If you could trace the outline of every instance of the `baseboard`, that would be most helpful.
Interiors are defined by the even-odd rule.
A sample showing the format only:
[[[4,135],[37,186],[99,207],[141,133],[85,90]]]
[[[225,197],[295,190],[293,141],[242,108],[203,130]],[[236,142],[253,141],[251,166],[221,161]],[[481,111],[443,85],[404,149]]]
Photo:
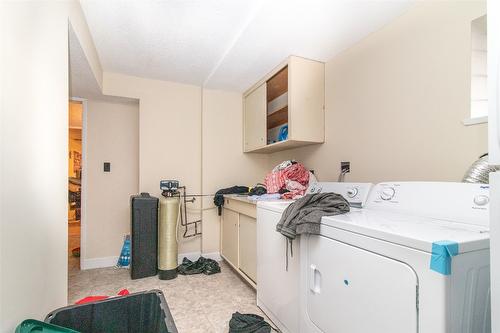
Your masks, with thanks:
[[[220,252],[213,252],[209,253],[205,253],[201,255],[206,258],[212,259],[219,262],[222,261],[222,256],[221,258]]]
[[[90,259],[82,259],[81,264],[81,269],[83,270],[101,268],[111,267],[116,266],[119,256],[113,256],[111,257],[94,258]]]
[[[116,266],[119,256],[113,256],[111,257],[107,257],[87,259],[82,259],[81,264],[81,269],[83,270],[101,268],[112,267]],[[214,252],[201,254],[201,252],[190,252],[188,253],[182,253],[178,255],[178,264],[182,263],[183,258],[185,257],[192,261],[196,261],[201,256],[218,261],[221,261],[222,259],[219,252]]]
[[[182,253],[178,254],[178,263],[181,264],[184,257],[192,261],[196,261],[201,255],[201,252],[190,252],[186,253]]]

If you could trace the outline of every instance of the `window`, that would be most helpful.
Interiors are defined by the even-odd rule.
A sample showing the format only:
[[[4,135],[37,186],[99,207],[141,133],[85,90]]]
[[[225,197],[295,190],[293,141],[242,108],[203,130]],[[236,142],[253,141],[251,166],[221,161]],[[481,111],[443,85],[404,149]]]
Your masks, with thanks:
[[[471,95],[470,116],[471,118],[469,122],[474,123],[483,122],[487,121],[488,109],[487,71],[487,27],[486,23],[487,17],[484,15],[472,21],[471,26]]]

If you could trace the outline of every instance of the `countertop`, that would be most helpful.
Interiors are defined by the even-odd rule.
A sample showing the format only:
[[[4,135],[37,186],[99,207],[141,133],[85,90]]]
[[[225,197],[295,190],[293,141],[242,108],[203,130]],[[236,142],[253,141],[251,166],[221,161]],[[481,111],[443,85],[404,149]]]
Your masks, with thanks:
[[[225,197],[223,198],[228,199],[235,200],[255,205],[257,204],[257,201],[248,199],[248,195],[246,194],[227,194],[223,196]]]
[[[228,194],[223,196],[225,197],[223,198],[228,199],[235,200],[246,203],[251,204],[256,206],[259,201],[260,200],[253,200],[249,199],[247,194]],[[263,200],[265,201],[283,201],[288,202],[293,200],[287,199],[272,199],[270,200]]]

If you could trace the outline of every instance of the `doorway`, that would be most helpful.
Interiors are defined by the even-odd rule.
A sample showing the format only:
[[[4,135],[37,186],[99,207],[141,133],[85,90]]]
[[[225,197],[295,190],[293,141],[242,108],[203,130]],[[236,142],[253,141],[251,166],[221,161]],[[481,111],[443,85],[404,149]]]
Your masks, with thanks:
[[[80,268],[81,228],[82,212],[82,183],[83,149],[82,145],[83,113],[83,101],[73,100],[69,100],[68,116],[69,120],[68,125],[68,268],[69,272],[81,269]]]

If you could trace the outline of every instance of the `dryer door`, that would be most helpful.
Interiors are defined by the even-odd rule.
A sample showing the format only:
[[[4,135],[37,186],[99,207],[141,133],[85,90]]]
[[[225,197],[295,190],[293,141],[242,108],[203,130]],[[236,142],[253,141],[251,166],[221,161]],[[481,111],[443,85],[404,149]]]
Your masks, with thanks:
[[[406,333],[417,332],[418,312],[418,279],[412,268],[404,263],[343,243],[321,236],[310,236],[308,244],[308,283],[307,310],[309,319],[322,332],[353,333],[379,332],[390,333]]]

